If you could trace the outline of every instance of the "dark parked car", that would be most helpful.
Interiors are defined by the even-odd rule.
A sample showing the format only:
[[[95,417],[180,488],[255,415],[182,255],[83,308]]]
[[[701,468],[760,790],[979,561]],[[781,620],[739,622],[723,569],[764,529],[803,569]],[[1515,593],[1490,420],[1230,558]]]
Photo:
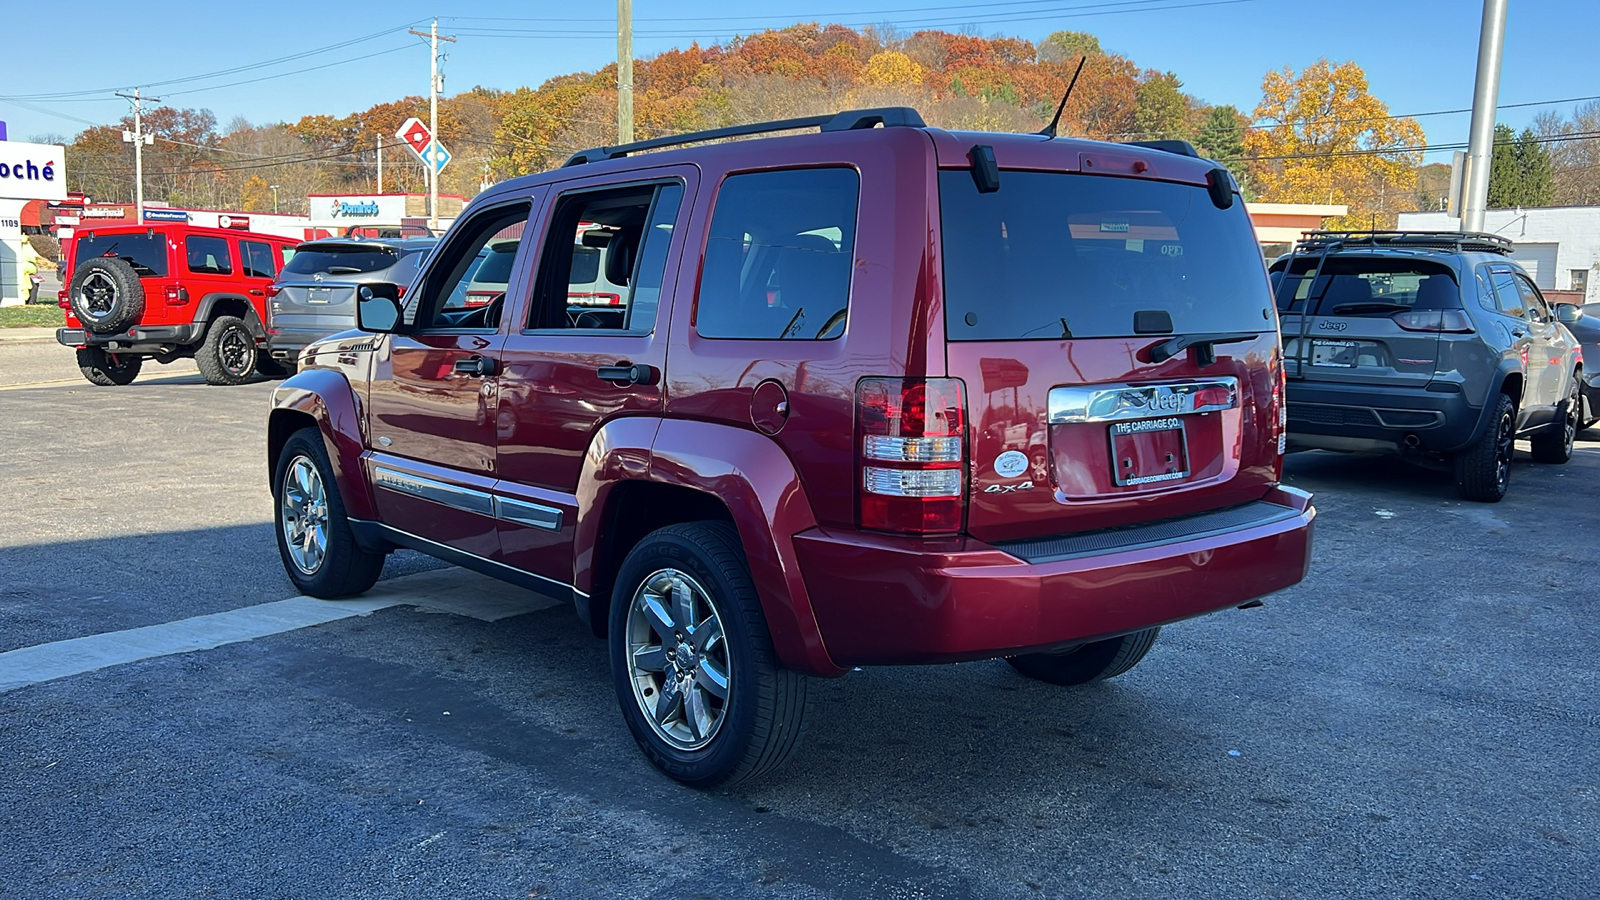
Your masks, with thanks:
[[[1168,622],[1239,606],[1303,579],[1314,514],[1309,494],[1281,485],[1279,333],[1252,229],[1232,178],[1184,144],[1133,145],[927,128],[913,109],[880,109],[734,128],[582,152],[558,169],[508,181],[477,196],[400,301],[392,285],[363,286],[360,335],[329,338],[305,348],[301,372],[276,389],[267,432],[278,543],[288,575],[304,593],[331,598],[366,591],[393,547],[410,547],[566,600],[609,647],[613,684],[627,724],[646,755],[672,778],[703,787],[770,770],[794,749],[810,676],[840,676],[855,666],[1006,658],[1021,674],[1058,685],[1099,681],[1132,668]],[[606,228],[605,279],[627,295],[614,309],[574,304],[572,271],[586,245],[573,239],[583,221]],[[456,288],[482,274],[481,251],[519,239],[507,285],[482,307],[452,308]],[[817,133],[640,153],[672,144],[810,127]]]
[[[1506,494],[1516,438],[1529,438],[1535,461],[1564,464],[1571,455],[1578,422],[1582,354],[1522,268],[1510,256],[1512,242],[1490,234],[1398,232],[1314,232],[1270,267],[1281,319],[1288,384],[1288,440],[1289,448],[1391,453],[1452,467],[1462,498],[1495,503]]]
[[[1580,427],[1586,429],[1600,421],[1600,304],[1590,304],[1581,307],[1569,304],[1563,304],[1556,307],[1557,317],[1567,328],[1580,345],[1585,363],[1580,386],[1581,411],[1580,416]]]
[[[323,239],[301,243],[268,290],[267,346],[271,357],[280,365],[293,372],[300,349],[314,340],[355,327],[355,289],[362,284],[378,282],[409,286],[423,261],[438,241],[435,237],[418,238],[371,239],[349,238]]]

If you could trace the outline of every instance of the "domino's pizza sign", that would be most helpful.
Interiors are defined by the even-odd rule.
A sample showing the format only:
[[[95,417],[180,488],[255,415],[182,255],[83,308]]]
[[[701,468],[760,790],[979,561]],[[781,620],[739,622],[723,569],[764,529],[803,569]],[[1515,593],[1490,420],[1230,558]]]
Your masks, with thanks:
[[[28,200],[39,199],[61,201],[67,198],[64,166],[64,148],[60,145],[49,145],[20,142],[0,141],[0,198]]]

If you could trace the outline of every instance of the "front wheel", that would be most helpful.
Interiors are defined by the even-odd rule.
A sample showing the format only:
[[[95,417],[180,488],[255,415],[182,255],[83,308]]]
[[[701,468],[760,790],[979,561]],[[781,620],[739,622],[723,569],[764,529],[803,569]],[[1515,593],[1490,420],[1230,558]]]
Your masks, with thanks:
[[[806,698],[806,679],[778,663],[736,530],[725,522],[702,522],[669,526],[648,534],[628,555],[617,577],[609,619],[609,645],[614,686],[626,723],[647,758],[670,777],[693,787],[706,788],[739,782],[779,767],[796,746]]]
[[[365,550],[356,541],[343,505],[320,430],[309,426],[291,435],[280,454],[274,473],[273,493],[277,542],[286,572],[301,593],[320,598],[333,598],[359,594],[374,586],[381,572],[386,554]]]
[[[1563,402],[1558,420],[1531,437],[1530,441],[1533,460],[1541,463],[1566,464],[1572,457],[1576,435],[1581,427],[1582,412],[1578,383],[1575,381]]]
[[[142,357],[125,354],[110,354],[103,347],[93,346],[76,350],[77,363],[82,374],[90,383],[100,386],[123,386],[131,383],[139,373],[142,367]]]
[[[1063,651],[1034,653],[1005,658],[1006,662],[1022,675],[1056,685],[1079,685],[1108,679],[1126,672],[1139,663],[1152,647],[1159,633],[1158,627],[1118,637],[1086,644]]]
[[[253,376],[257,363],[257,349],[254,336],[244,321],[234,316],[220,316],[210,323],[201,346],[195,357],[198,369],[209,385],[237,385],[245,383]]]

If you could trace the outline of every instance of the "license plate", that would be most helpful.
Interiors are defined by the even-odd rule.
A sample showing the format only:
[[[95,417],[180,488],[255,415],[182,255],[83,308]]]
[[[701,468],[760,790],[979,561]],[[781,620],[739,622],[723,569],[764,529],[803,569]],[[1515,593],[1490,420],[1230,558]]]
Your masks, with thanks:
[[[1356,365],[1358,342],[1352,341],[1322,340],[1312,340],[1311,366],[1320,366],[1350,368]]]
[[[1181,418],[1170,418],[1138,420],[1112,423],[1109,427],[1114,482],[1120,487],[1181,479],[1189,474],[1184,423]]]
[[[331,302],[332,288],[310,288],[307,293],[307,303],[312,304],[327,304]]]

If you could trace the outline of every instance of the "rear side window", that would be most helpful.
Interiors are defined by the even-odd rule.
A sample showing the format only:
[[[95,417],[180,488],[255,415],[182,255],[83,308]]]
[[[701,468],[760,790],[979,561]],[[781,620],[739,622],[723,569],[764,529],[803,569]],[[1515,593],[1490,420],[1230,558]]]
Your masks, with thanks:
[[[271,246],[265,243],[250,241],[240,241],[240,247],[245,275],[249,277],[273,278],[277,275]]]
[[[1002,171],[998,192],[979,193],[969,170],[939,173],[947,339],[952,340],[1003,340],[1133,336],[1136,311],[1168,312],[1175,333],[1256,332],[1272,328],[1262,258],[1242,203],[1224,211],[1213,205],[1204,187],[1117,177],[1020,171]]]
[[[230,275],[233,270],[227,239],[192,235],[185,239],[188,268],[190,272],[200,274]]]
[[[694,324],[699,335],[710,338],[828,340],[843,335],[848,305],[859,194],[859,175],[851,168],[824,168],[734,175],[724,180],[714,208]]]
[[[168,245],[165,236],[151,233],[98,234],[90,232],[75,238],[75,265],[96,258],[117,258],[128,262],[140,277],[165,277],[168,273]]]
[[[283,268],[283,274],[306,276],[318,274],[347,275],[365,274],[382,270],[394,265],[399,259],[398,255],[392,248],[354,245],[334,245],[314,246],[302,245]]]
[[[1294,259],[1293,272],[1286,276],[1281,273],[1286,263],[1275,264],[1272,280],[1275,286],[1278,309],[1287,312],[1305,312],[1309,304],[1311,315],[1346,317],[1388,317],[1400,312],[1428,310],[1452,310],[1461,308],[1460,290],[1450,266],[1432,261],[1380,256],[1338,256],[1327,259],[1314,283],[1311,275],[1320,260],[1315,255]]]

